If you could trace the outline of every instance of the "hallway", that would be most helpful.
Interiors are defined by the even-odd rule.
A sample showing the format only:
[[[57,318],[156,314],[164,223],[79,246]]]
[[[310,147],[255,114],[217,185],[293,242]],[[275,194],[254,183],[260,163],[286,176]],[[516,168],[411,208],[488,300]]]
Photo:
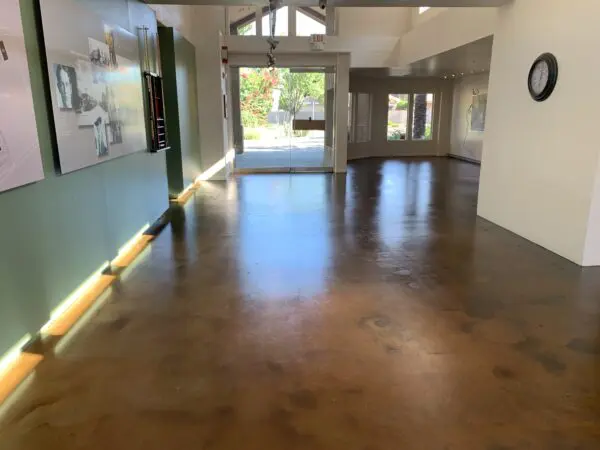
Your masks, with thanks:
[[[185,207],[174,208],[172,222],[140,257],[138,264],[106,293],[98,313],[45,357],[31,380],[0,419],[0,450],[44,450],[286,449],[407,450],[596,449],[600,447],[600,289],[600,270],[581,268],[476,216],[479,167],[445,158],[393,160],[373,159],[350,162],[347,177],[328,174],[244,175],[229,183],[205,183]]]

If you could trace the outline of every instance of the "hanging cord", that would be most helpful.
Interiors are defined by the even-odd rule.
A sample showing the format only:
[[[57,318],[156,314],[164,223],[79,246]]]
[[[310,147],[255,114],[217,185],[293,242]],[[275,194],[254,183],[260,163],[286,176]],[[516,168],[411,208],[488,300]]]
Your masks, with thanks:
[[[267,40],[269,44],[270,48],[267,54],[267,64],[269,69],[275,69],[276,59],[274,55],[274,50],[278,47],[279,41],[275,39],[276,22],[277,14],[277,10],[280,5],[280,0],[269,0],[269,16],[270,34]]]

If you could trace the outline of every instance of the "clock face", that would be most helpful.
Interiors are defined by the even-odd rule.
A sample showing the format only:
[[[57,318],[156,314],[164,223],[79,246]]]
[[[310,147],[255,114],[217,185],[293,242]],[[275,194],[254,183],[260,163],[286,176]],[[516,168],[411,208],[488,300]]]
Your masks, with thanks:
[[[553,92],[557,83],[558,75],[558,62],[555,56],[550,53],[544,53],[537,58],[530,69],[528,80],[528,86],[531,97],[538,102],[548,99]]]
[[[543,92],[547,85],[549,80],[549,67],[546,61],[543,60],[536,63],[531,76],[531,87],[534,93],[539,95]]]

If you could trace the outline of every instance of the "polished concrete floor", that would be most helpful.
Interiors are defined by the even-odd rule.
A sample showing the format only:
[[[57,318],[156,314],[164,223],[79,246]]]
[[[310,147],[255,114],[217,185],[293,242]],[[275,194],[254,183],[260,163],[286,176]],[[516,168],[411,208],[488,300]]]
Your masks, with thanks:
[[[129,274],[108,293],[100,310],[44,360],[1,421],[0,450],[143,449],[263,450],[268,449],[421,450],[600,449],[600,271],[583,269],[476,217],[478,167],[447,159],[415,160],[368,160],[352,163],[348,175],[246,175],[229,184],[206,184],[186,207],[174,210],[173,220]]]

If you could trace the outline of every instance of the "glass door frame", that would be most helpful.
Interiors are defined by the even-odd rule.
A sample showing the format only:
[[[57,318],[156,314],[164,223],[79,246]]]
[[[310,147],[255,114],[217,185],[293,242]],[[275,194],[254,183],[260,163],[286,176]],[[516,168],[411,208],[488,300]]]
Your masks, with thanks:
[[[289,144],[290,160],[288,167],[242,168],[236,168],[234,160],[234,174],[263,173],[333,173],[335,160],[336,100],[335,91],[336,85],[335,81],[336,69],[334,65],[316,64],[311,66],[304,64],[290,64],[276,65],[282,69],[295,69],[303,72],[310,73],[312,68],[317,72],[325,74],[325,90],[324,94],[325,120],[324,152],[328,152],[327,143],[331,143],[329,164],[316,167],[308,167],[294,166],[291,157],[292,146]],[[237,64],[230,66],[231,80],[232,131],[235,151],[236,155],[243,152],[244,141],[243,136],[243,125],[241,117],[240,78],[240,68],[264,68],[266,65],[254,64]],[[328,83],[327,74],[331,74],[334,78],[330,82],[333,92],[328,98]]]

